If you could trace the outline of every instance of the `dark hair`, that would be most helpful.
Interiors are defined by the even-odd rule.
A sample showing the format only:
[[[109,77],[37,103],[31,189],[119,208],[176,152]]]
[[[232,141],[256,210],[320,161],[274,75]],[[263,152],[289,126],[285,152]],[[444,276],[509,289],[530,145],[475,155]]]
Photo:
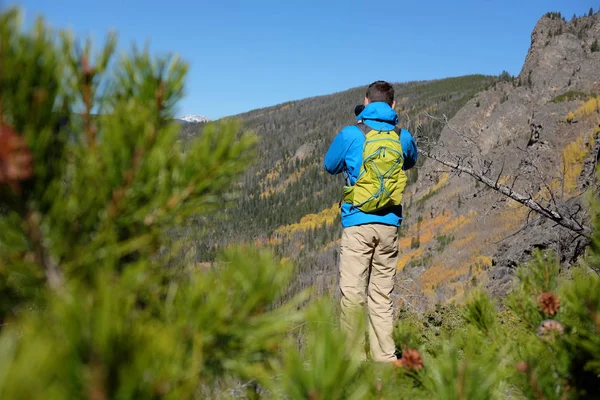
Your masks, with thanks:
[[[369,85],[366,95],[367,99],[371,102],[384,102],[391,106],[394,101],[394,90],[393,86],[389,83],[384,81],[376,81]]]

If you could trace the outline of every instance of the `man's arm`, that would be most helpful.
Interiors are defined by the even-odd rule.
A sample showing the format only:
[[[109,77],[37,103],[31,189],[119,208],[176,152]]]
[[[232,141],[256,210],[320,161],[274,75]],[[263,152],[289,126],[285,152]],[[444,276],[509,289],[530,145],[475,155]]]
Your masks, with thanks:
[[[406,129],[402,129],[400,137],[402,147],[404,155],[404,160],[403,169],[407,170],[411,168],[416,164],[418,156],[418,152],[416,143],[412,135]]]
[[[324,162],[324,166],[327,172],[333,175],[341,173],[345,167],[345,158],[348,148],[343,130],[337,134],[325,155]]]

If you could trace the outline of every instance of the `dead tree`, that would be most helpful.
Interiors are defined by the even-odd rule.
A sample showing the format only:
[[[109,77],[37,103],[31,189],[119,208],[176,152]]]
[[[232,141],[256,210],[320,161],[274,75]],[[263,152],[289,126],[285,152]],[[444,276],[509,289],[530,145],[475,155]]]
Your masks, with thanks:
[[[513,189],[518,176],[514,176],[511,187],[500,182],[504,168],[503,164],[495,180],[489,177],[493,162],[485,159],[481,154],[481,149],[473,136],[460,131],[451,126],[446,117],[438,118],[426,113],[427,117],[436,120],[441,123],[465,143],[477,150],[479,154],[469,159],[465,157],[452,160],[449,154],[434,154],[430,149],[443,147],[442,143],[427,142],[427,138],[417,137],[419,145],[419,154],[435,161],[459,175],[464,173],[482,183],[487,187],[527,207],[532,211],[567,229],[577,236],[582,236],[589,239],[592,232],[591,228],[586,225],[580,215],[581,207],[577,207],[574,212],[566,211],[568,207],[561,203],[560,199],[547,183],[539,168],[535,167],[539,174],[539,179],[548,191],[551,198],[547,205],[543,204],[535,199],[529,194],[523,194]],[[477,168],[472,164],[479,164]],[[527,163],[527,159],[521,162]]]

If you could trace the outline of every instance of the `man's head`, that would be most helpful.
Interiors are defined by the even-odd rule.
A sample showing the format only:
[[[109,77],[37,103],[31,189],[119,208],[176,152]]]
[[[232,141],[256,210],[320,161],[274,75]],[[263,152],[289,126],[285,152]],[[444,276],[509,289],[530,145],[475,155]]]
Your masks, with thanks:
[[[364,101],[365,106],[373,102],[385,102],[393,108],[395,108],[394,93],[393,87],[390,83],[383,81],[376,81],[369,85]]]

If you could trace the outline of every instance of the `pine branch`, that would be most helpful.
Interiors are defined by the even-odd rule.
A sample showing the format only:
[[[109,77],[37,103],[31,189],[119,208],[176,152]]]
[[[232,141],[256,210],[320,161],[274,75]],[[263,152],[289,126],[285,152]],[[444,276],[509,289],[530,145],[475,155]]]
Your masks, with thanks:
[[[26,232],[32,245],[35,259],[44,271],[46,276],[49,287],[54,290],[58,290],[63,285],[63,279],[57,265],[48,253],[49,253],[43,242],[43,236],[40,225],[40,218],[38,214],[29,210],[24,217],[24,221],[26,226]]]
[[[82,96],[85,108],[83,116],[84,120],[85,129],[89,145],[91,148],[95,147],[96,141],[96,130],[92,123],[91,116],[93,101],[92,80],[94,76],[94,70],[89,63],[88,57],[84,56],[81,59],[81,72]]]
[[[589,227],[570,217],[563,215],[556,210],[542,205],[531,197],[514,191],[509,187],[480,174],[471,168],[463,166],[458,163],[442,158],[427,151],[419,149],[419,153],[444,165],[460,173],[464,172],[490,188],[497,191],[506,196],[526,206],[537,213],[545,217],[579,235],[590,238],[592,231]]]

